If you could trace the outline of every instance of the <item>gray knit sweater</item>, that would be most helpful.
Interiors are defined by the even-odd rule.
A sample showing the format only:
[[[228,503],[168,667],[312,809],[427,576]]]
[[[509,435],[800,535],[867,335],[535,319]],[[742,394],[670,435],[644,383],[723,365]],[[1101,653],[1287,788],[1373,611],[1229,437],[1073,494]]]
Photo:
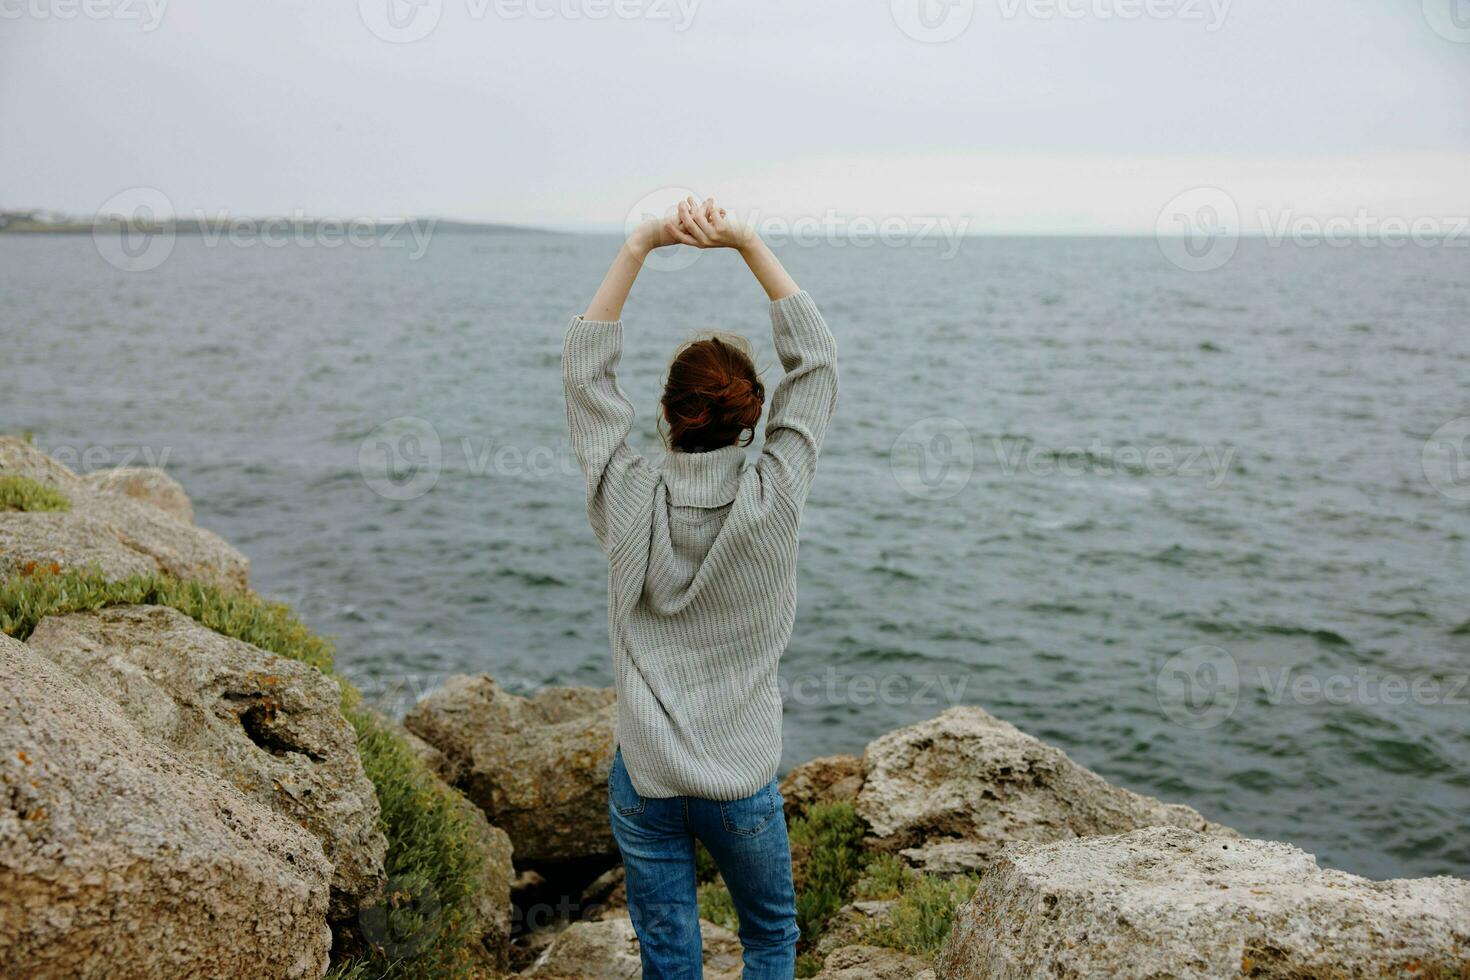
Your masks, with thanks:
[[[804,291],[770,304],[774,343],[785,373],[771,399],[763,450],[752,466],[738,445],[706,453],[669,452],[657,467],[625,445],[635,417],[613,374],[622,350],[622,324],[572,318],[564,341],[563,370],[571,442],[587,482],[587,515],[609,562],[609,626],[618,701],[617,739],[633,785],[642,796],[658,798],[685,795],[725,801],[752,795],[774,777],[780,759],[782,710],[776,669],[794,625],[799,521],[837,394],[834,339],[809,295]]]

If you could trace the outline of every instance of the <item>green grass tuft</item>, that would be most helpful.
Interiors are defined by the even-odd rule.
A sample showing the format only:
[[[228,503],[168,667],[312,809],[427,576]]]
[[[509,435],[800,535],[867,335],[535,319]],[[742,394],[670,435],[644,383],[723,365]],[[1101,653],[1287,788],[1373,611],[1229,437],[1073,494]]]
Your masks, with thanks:
[[[719,869],[712,856],[702,842],[696,840],[694,846],[695,854],[696,880],[700,883],[708,883],[714,881],[719,875]]]
[[[871,858],[866,866],[863,877],[858,881],[854,891],[854,897],[863,900],[892,900],[900,897],[913,880],[915,873],[898,855],[884,853]]]
[[[343,708],[357,732],[359,752],[366,772],[376,788],[388,843],[386,867],[390,893],[377,926],[364,930],[372,951],[354,962],[367,968],[366,976],[386,978],[455,977],[466,975],[472,963],[470,949],[478,940],[471,911],[483,879],[484,856],[476,830],[461,811],[457,792],[438,780],[421,764],[404,738],[372,713],[355,704]]]
[[[814,948],[830,916],[849,901],[854,886],[861,876],[867,860],[861,844],[865,826],[849,802],[812,805],[802,816],[791,821],[789,832],[797,897],[797,919],[804,949]]]
[[[955,909],[973,896],[979,883],[978,876],[963,875],[950,878],[909,872],[895,903],[888,923],[870,928],[864,935],[864,941],[872,945],[885,946],[931,960],[945,943],[953,924]]]
[[[0,582],[0,630],[23,642],[44,617],[122,605],[156,605],[172,607],[215,631],[330,673],[333,657],[333,646],[296,620],[285,605],[268,602],[252,594],[228,592],[210,584],[177,580],[159,575],[137,575],[111,582],[91,571],[71,570],[15,576]]]
[[[867,853],[862,846],[864,825],[848,802],[812,805],[803,817],[792,820],[790,831],[797,892],[798,923],[803,933],[797,976],[814,976],[822,966],[814,951],[829,919],[836,911],[853,900],[886,900],[894,902],[888,923],[867,927],[860,940],[864,943],[892,948],[932,961],[949,935],[956,907],[971,898],[980,880],[971,875],[948,878],[913,871],[898,855]]]
[[[59,491],[23,476],[0,476],[0,511],[45,512],[64,512],[71,510],[71,501]]]
[[[699,914],[701,918],[732,931],[737,931],[739,926],[738,915],[731,895],[722,881],[715,881],[698,886],[698,900]]]
[[[357,732],[359,755],[379,799],[382,827],[388,842],[386,869],[391,888],[386,908],[368,935],[338,932],[343,943],[330,976],[338,980],[407,980],[466,976],[472,965],[472,906],[483,878],[484,857],[475,825],[463,814],[457,793],[436,779],[417,759],[402,736],[361,705],[361,695],[341,678],[343,712]],[[214,586],[156,576],[137,576],[110,582],[93,572],[73,571],[18,575],[0,582],[0,630],[23,642],[44,617],[126,604],[171,606],[217,632],[331,673],[333,646],[294,618],[286,606],[266,601],[252,594],[227,592]]]

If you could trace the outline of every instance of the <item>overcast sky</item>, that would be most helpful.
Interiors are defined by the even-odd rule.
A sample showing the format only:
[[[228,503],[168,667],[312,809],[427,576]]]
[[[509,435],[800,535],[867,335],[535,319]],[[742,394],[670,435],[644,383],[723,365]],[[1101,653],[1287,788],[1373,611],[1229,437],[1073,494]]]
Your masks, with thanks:
[[[42,206],[88,214],[126,188],[156,187],[180,213],[226,209],[236,214],[430,215],[589,229],[619,227],[640,199],[663,188],[686,187],[771,216],[947,216],[976,232],[1149,232],[1172,197],[1201,184],[1224,187],[1248,217],[1268,208],[1309,214],[1470,215],[1470,0],[516,0],[0,0],[0,207]]]

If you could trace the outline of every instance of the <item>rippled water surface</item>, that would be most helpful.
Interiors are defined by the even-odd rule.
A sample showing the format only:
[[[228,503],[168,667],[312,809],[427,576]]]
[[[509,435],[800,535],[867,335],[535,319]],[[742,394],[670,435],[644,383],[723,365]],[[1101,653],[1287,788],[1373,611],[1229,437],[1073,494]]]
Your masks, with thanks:
[[[1470,502],[1470,472],[1431,446],[1427,479],[1424,446],[1443,424],[1470,414],[1470,257],[1465,250],[1281,248],[1248,241],[1224,270],[1182,273],[1145,240],[969,240],[953,258],[918,248],[789,248],[784,255],[840,336],[843,395],[804,523],[799,621],[786,658],[786,763],[861,747],[875,735],[958,702],[981,704],[1125,786],[1189,804],[1252,835],[1291,840],[1333,865],[1377,877],[1470,872]],[[558,360],[564,319],[584,305],[618,243],[605,237],[438,235],[417,262],[407,249],[232,247],[183,238],[160,269],[129,275],[102,263],[89,238],[0,239],[0,429],[26,429],[78,469],[161,457],[191,493],[200,519],[250,555],[257,589],[287,601],[340,644],[339,663],[394,708],[450,672],[487,671],[511,687],[609,682],[603,561],[588,530],[565,438]],[[629,306],[622,383],[640,410],[639,442],[656,453],[652,411],[665,358],[688,331],[713,325],[748,332],[772,365],[763,297],[732,254],[710,253],[684,272],[646,272]]]

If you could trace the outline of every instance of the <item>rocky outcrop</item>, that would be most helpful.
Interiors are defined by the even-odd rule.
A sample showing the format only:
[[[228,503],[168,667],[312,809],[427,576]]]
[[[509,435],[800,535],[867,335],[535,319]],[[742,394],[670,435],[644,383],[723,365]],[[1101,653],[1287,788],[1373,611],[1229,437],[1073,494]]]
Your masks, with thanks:
[[[186,523],[192,524],[194,520],[192,504],[182,486],[162,469],[151,467],[120,467],[95,471],[81,477],[90,488],[99,492],[120,494],[149,504]]]
[[[135,726],[181,759],[200,766],[235,787],[242,795],[273,810],[317,836],[332,867],[332,918],[356,915],[360,901],[375,896],[382,885],[386,841],[378,827],[379,801],[358,757],[355,732],[340,712],[341,691],[335,681],[311,667],[221,635],[169,607],[126,606],[45,618],[29,638],[28,646],[116,705]]]
[[[1121,835],[1055,843],[1014,845],[984,876],[972,902],[962,905],[937,965],[938,975],[949,978],[1028,978],[1040,975],[1081,978],[1207,978],[1243,976],[1284,980],[1307,977],[1351,978],[1461,976],[1470,971],[1470,882],[1451,877],[1377,882],[1317,867],[1314,857],[1284,843],[1222,838],[1175,828],[1152,828]]]
[[[23,440],[0,436],[0,475],[22,475],[62,492],[71,501],[71,510],[58,513],[0,512],[0,576],[35,567],[57,566],[63,569],[95,567],[111,579],[142,572],[160,572],[179,578],[208,582],[227,589],[244,589],[248,584],[249,561],[220,537],[177,516],[177,501],[168,509],[151,500],[137,499],[124,490],[126,479],[114,487],[93,485],[106,482],[82,477]]]
[[[124,544],[105,521],[75,511],[58,513],[29,513],[0,511],[0,578],[41,569],[57,571],[69,569],[94,568],[109,580],[156,573],[159,565],[153,558]]]
[[[863,944],[865,939],[872,931],[891,924],[892,912],[896,902],[892,899],[855,901],[840,908],[829,918],[813,951],[818,958],[823,960],[834,951],[846,947]]]
[[[79,684],[47,659],[0,634],[0,974],[37,980],[144,980],[157,977],[319,977],[327,967],[330,936],[326,920],[331,869],[316,838],[199,767],[181,762],[122,714],[116,705]]]
[[[617,853],[606,814],[606,783],[614,751],[615,694],[611,689],[577,688],[546,688],[530,699],[508,693],[487,675],[450,677],[440,689],[418,703],[404,720],[407,728],[445,756],[449,780],[485,811],[490,822],[509,833],[518,863],[554,862],[587,857],[613,858]]]
[[[631,922],[625,913],[600,920],[574,923],[560,932],[525,975],[551,980],[637,980],[642,976],[639,943]],[[729,931],[706,921],[700,922],[705,980],[739,980],[742,968],[742,953],[738,937]]]
[[[842,947],[826,957],[822,969],[816,976],[817,980],[935,980],[935,972],[924,960],[893,949],[862,945]]]
[[[457,793],[457,802],[474,830],[477,842],[485,856],[483,875],[473,908],[480,947],[475,951],[479,960],[490,969],[500,973],[507,968],[514,912],[511,899],[511,887],[515,876],[512,844],[507,834],[487,821],[482,811]]]
[[[788,820],[797,818],[811,805],[819,803],[853,802],[862,788],[864,776],[862,759],[849,755],[834,755],[814,759],[793,768],[780,784],[780,791],[785,802],[785,813]]]
[[[933,719],[891,732],[869,743],[864,755],[865,780],[856,800],[856,811],[870,824],[876,849],[897,852],[919,869],[940,873],[984,870],[1006,844],[1016,841],[1045,842],[1125,832],[1147,826],[1169,826],[1233,835],[1185,805],[1169,804],[1117,787],[1068,758],[1066,754],[973,706],[950,708]]]
[[[625,868],[620,864],[605,872],[584,888],[579,898],[578,906],[584,918],[599,919],[626,912],[627,904]]]
[[[447,758],[444,754],[421,738],[384,715],[382,718],[392,725],[395,730],[401,734],[420,763],[446,783],[452,780],[453,774]]]

